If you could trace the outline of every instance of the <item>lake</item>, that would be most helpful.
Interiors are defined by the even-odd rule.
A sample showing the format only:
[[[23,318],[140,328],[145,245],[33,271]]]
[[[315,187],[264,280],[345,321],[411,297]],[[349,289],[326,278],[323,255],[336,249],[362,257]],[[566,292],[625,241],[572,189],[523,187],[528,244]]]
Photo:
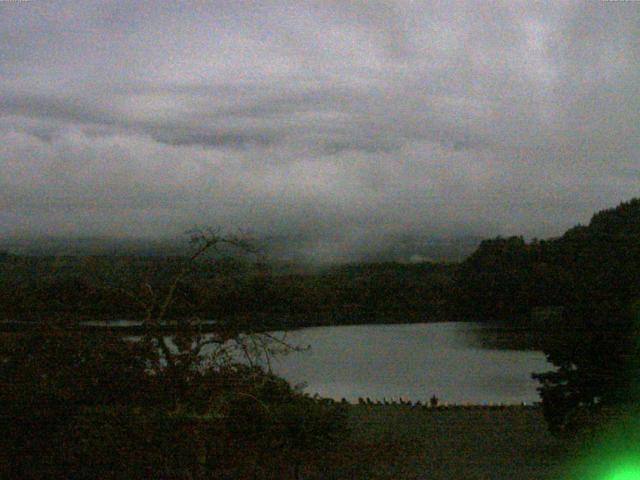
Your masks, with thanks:
[[[373,400],[396,399],[400,398],[425,402],[434,394],[442,403],[457,404],[471,403],[475,404],[498,403],[510,404],[531,403],[540,400],[536,390],[538,383],[531,379],[531,372],[543,372],[553,369],[540,351],[508,348],[509,344],[530,348],[531,342],[523,341],[519,333],[501,331],[483,324],[467,322],[439,322],[404,324],[377,324],[350,326],[324,326],[274,333],[296,346],[309,346],[309,350],[274,356],[271,363],[273,370],[293,384],[306,384],[305,392],[339,400],[344,398],[351,402],[367,397]],[[123,320],[118,322],[84,322],[90,326],[133,327],[142,323]]]
[[[309,350],[275,357],[272,362],[273,370],[294,384],[306,382],[305,392],[339,400],[343,397],[354,403],[360,397],[375,400],[404,398],[424,402],[435,394],[443,403],[531,403],[539,399],[536,390],[538,383],[531,379],[531,373],[551,370],[542,352],[483,348],[477,340],[482,326],[472,323],[419,323],[412,324],[338,326],[307,328],[286,333],[287,341],[298,346],[311,345]]]

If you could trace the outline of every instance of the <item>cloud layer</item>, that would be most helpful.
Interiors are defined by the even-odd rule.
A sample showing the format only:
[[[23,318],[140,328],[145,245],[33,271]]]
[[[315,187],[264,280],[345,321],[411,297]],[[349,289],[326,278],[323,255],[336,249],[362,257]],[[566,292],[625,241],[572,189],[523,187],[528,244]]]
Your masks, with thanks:
[[[7,2],[0,4],[0,232],[6,235],[70,235],[173,236],[196,224],[248,228],[260,236],[289,239],[311,257],[338,258],[382,248],[400,235],[422,238],[477,234],[555,235],[598,210],[639,194],[640,166],[640,8],[631,2],[579,3],[525,3],[373,1],[226,1],[198,2]]]

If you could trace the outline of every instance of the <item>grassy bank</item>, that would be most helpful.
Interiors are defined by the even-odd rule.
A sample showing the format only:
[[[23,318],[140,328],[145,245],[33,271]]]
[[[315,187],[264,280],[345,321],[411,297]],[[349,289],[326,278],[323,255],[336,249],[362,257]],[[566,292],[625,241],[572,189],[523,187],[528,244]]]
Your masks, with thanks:
[[[554,478],[554,473],[566,457],[567,448],[562,442],[549,434],[540,409],[531,407],[426,409],[403,406],[373,406],[355,405],[350,407],[350,419],[353,430],[347,447],[318,464],[307,466],[302,478],[325,479],[405,479],[454,480],[491,479],[528,480]]]

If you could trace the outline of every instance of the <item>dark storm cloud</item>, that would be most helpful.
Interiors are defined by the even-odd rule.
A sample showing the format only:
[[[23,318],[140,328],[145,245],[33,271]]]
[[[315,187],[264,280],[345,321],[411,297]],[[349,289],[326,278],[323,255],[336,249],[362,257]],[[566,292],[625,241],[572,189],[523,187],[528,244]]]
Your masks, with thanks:
[[[91,124],[110,125],[116,123],[114,116],[108,112],[101,112],[94,106],[85,103],[75,98],[59,98],[40,95],[19,94],[15,95],[5,94],[0,97],[0,113],[4,115],[12,115],[63,121],[82,124]]]
[[[377,1],[308,1],[151,2],[21,2],[0,4],[0,204],[0,221],[6,234],[72,234],[173,235],[197,223],[249,227],[267,238],[290,238],[303,253],[313,258],[338,259],[385,249],[404,235],[416,239],[472,233],[554,235],[578,221],[586,222],[592,212],[638,194],[640,138],[640,41],[640,8],[629,2],[579,3],[509,3]]]
[[[238,148],[263,147],[268,146],[274,143],[278,140],[278,134],[271,134],[267,132],[262,132],[252,133],[240,131],[235,132],[231,131],[225,132],[207,131],[207,130],[199,132],[192,129],[181,131],[178,129],[173,129],[158,133],[153,134],[153,138],[162,143],[166,143],[172,145],[199,145],[211,147],[225,147]]]

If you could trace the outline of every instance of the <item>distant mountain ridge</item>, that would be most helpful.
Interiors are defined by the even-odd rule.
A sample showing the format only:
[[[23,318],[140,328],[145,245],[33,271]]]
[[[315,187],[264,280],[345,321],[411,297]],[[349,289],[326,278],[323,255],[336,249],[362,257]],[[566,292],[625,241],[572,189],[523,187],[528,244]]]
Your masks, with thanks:
[[[167,238],[163,239],[143,238],[121,238],[100,236],[72,237],[42,236],[44,237],[18,237],[0,238],[0,250],[20,255],[57,256],[115,255],[120,256],[178,256],[187,254],[191,249],[187,238]],[[448,238],[431,237],[425,238],[415,236],[410,238],[401,238],[390,242],[388,247],[375,249],[370,253],[347,253],[336,261],[323,263],[327,265],[334,264],[389,262],[416,263],[432,261],[460,261],[472,253],[483,239],[476,236],[464,236]],[[285,237],[273,237],[264,239],[258,239],[257,243],[263,246],[268,258],[275,262],[313,266],[314,262],[299,245],[302,241]]]

